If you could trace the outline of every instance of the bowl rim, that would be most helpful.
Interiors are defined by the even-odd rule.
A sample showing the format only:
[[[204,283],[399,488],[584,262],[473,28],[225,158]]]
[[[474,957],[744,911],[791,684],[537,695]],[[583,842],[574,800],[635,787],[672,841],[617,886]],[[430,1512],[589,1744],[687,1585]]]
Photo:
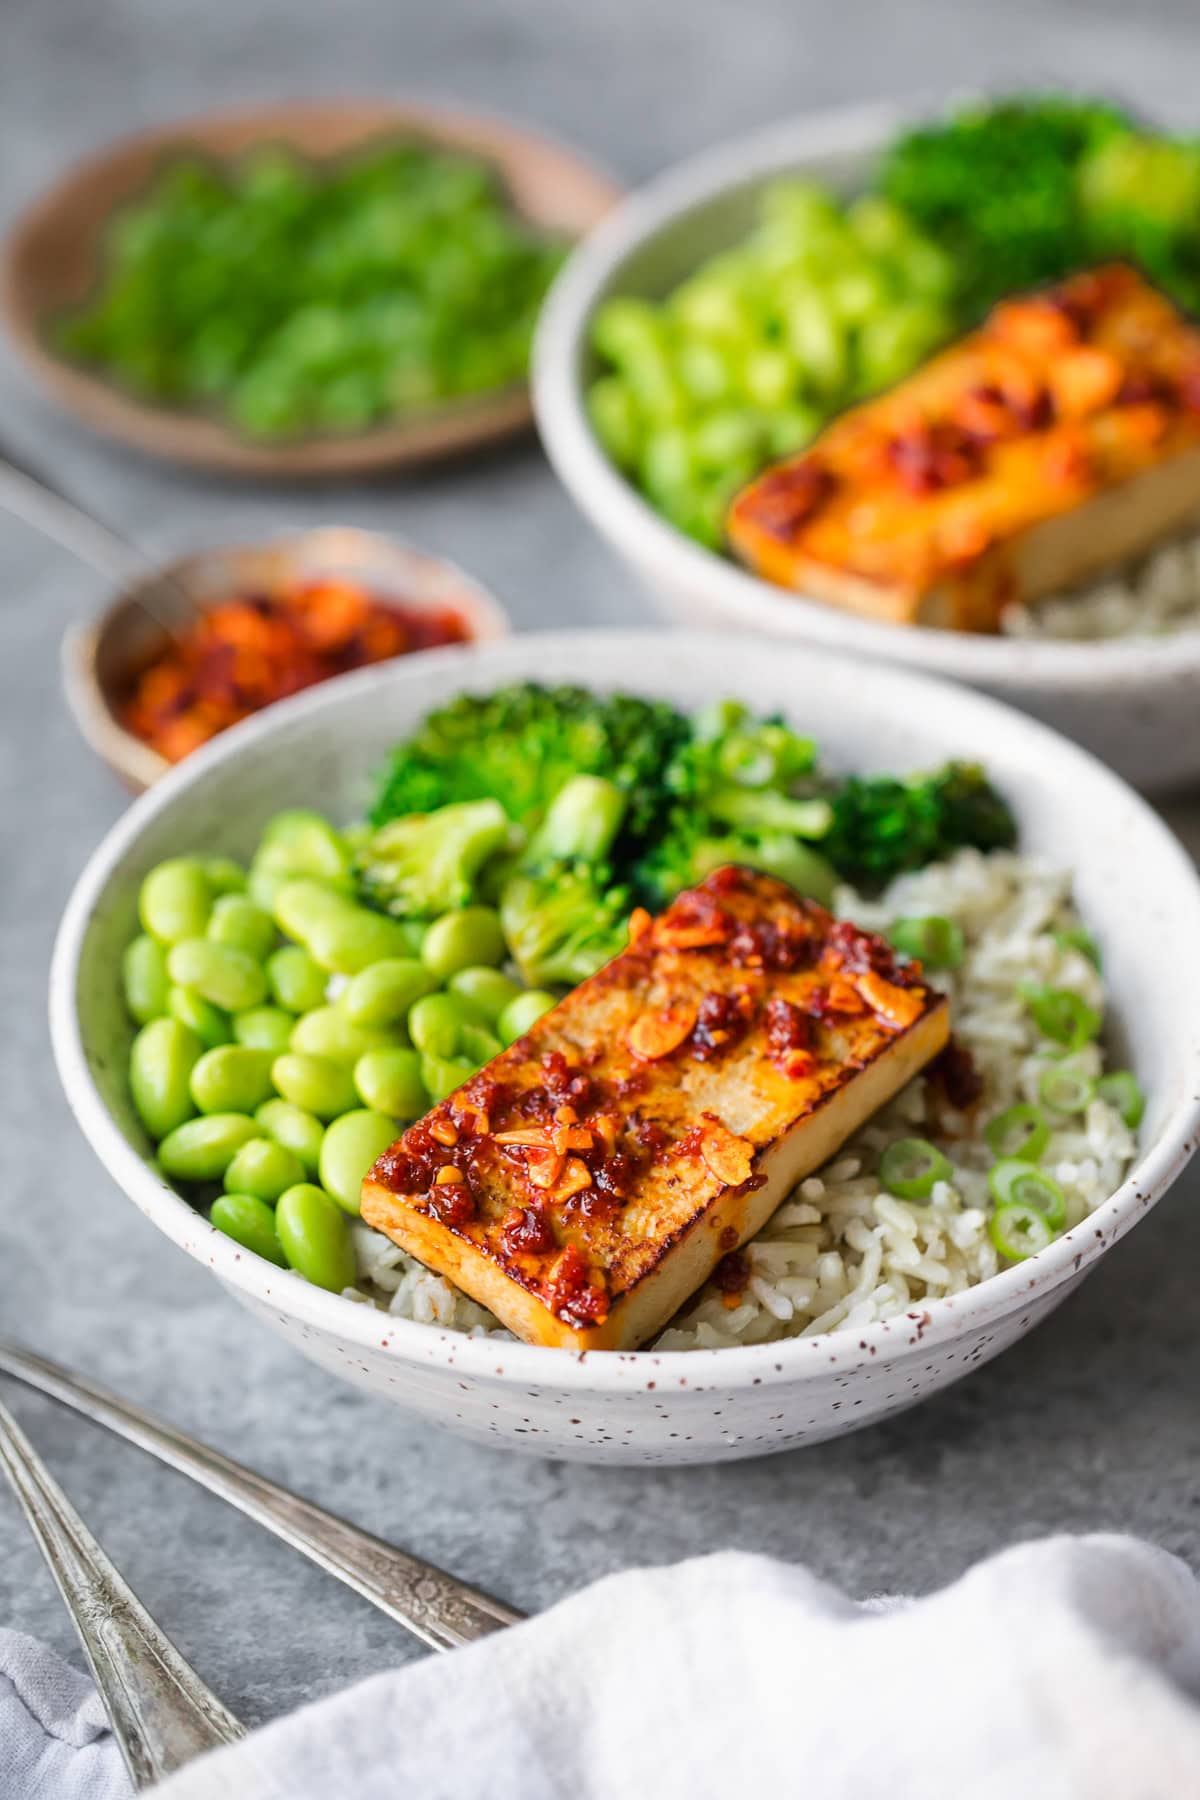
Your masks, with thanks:
[[[599,1393],[680,1387],[705,1390],[791,1383],[820,1375],[833,1363],[845,1374],[869,1365],[884,1353],[918,1355],[1019,1308],[1021,1298],[1060,1288],[1100,1256],[1164,1193],[1194,1152],[1200,1132],[1200,1056],[1191,1082],[1113,1195],[1046,1249],[957,1294],[919,1301],[899,1316],[844,1332],[718,1349],[579,1352],[465,1334],[395,1316],[318,1288],[242,1250],[155,1173],[122,1133],[96,1086],[85,1053],[75,1001],[85,935],[114,868],[149,824],[216,768],[252,750],[275,730],[319,711],[339,694],[359,692],[365,709],[404,669],[386,664],[347,674],[289,699],[231,729],[188,758],[132,804],[91,853],[71,893],[56,936],[48,981],[52,1051],[66,1098],[85,1137],[119,1187],[165,1235],[257,1306],[275,1309],[286,1321],[390,1358],[402,1366],[433,1364],[484,1380],[495,1377]],[[1130,807],[1188,895],[1200,932],[1200,873],[1176,837],[1148,803],[1090,753],[999,700],[907,669],[901,676],[913,704],[932,710],[945,701],[1022,739],[1051,765],[1064,791],[1081,779]],[[531,657],[567,644],[587,662],[587,648],[625,644],[632,667],[648,666],[652,649],[681,636],[660,629],[521,634]],[[694,643],[728,659],[739,640],[728,632],[688,633]],[[458,646],[424,653],[442,665],[487,657],[487,647]],[[823,649],[805,652],[807,664],[848,666],[852,659]],[[896,680],[897,671],[877,664],[854,671],[857,680]]]
[[[139,792],[163,777],[173,764],[122,724],[98,675],[95,662],[107,636],[126,607],[137,602],[138,593],[158,582],[186,576],[192,566],[207,559],[273,550],[308,543],[319,553],[322,540],[354,542],[363,547],[373,540],[424,569],[423,581],[444,580],[454,589],[454,598],[433,594],[420,583],[397,597],[411,610],[456,605],[468,632],[467,645],[511,636],[513,620],[504,604],[484,582],[452,559],[422,547],[403,534],[384,529],[327,523],[315,527],[283,529],[250,541],[207,543],[161,561],[146,560],[143,570],[122,581],[100,611],[66,628],[60,646],[60,665],[64,693],[79,732],[92,751],[130,787]],[[193,615],[207,610],[207,604],[195,599]],[[259,710],[270,711],[277,701]]]
[[[589,195],[578,224],[563,235],[572,243],[623,195],[624,186],[603,161],[537,121],[452,96],[378,90],[260,98],[196,108],[103,139],[71,159],[25,200],[0,237],[0,314],[23,371],[64,411],[92,432],[142,456],[235,478],[320,480],[371,474],[477,452],[529,430],[534,415],[528,378],[474,394],[450,397],[420,413],[384,419],[362,430],[313,432],[292,441],[259,440],[240,432],[224,412],[156,403],[57,351],[46,339],[47,310],[28,293],[25,272],[32,248],[77,189],[136,158],[158,161],[169,152],[210,154],[213,132],[253,130],[253,142],[276,143],[321,123],[344,124],[365,142],[376,136],[413,134],[451,151],[464,151],[494,166],[507,181],[513,161],[529,154],[563,170]],[[97,240],[114,208],[91,221],[88,238]],[[528,222],[539,223],[524,207],[519,209]]]
[[[708,596],[728,617],[761,632],[859,653],[970,682],[1049,693],[1106,691],[1200,675],[1200,627],[1165,637],[1098,640],[1031,640],[924,627],[907,628],[866,619],[772,584],[686,536],[654,509],[608,458],[592,429],[585,405],[582,375],[589,321],[600,299],[633,254],[687,214],[743,187],[831,155],[872,154],[897,129],[935,116],[946,103],[911,99],[837,107],[780,120],[687,157],[626,196],[570,254],[544,301],[531,357],[533,405],[539,434],[552,467],[587,518],[613,545],[653,572],[654,580]]]

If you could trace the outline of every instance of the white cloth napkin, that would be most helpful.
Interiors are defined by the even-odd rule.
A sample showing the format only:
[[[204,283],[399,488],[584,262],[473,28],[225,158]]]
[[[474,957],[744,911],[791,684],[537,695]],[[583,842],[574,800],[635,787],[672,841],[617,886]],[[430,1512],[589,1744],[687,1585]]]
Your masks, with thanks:
[[[805,1571],[734,1552],[607,1579],[529,1623],[476,1646],[375,1677],[193,1765],[157,1790],[163,1800],[511,1800],[717,1800],[817,1793],[824,1800],[1181,1800],[1200,1791],[1200,1584],[1177,1558],[1130,1539],[1048,1540],[1005,1551],[929,1598],[897,1605],[854,1604]]]
[[[1200,1792],[1200,1584],[1175,1557],[1125,1537],[1093,1537],[1032,1543],[994,1556],[942,1591],[914,1602],[853,1603],[803,1570],[735,1552],[606,1579],[531,1622],[466,1650],[388,1672],[257,1732],[243,1744],[196,1763],[156,1790],[163,1800],[568,1800],[717,1800],[816,1793],[833,1800],[1178,1800]],[[122,1800],[127,1791],[82,1676],[39,1691],[47,1670],[15,1634],[0,1632],[0,1795],[5,1800]],[[30,1761],[31,1719],[46,1723],[45,1768]],[[5,1686],[24,1690],[15,1717]],[[69,1745],[74,1762],[53,1760]]]

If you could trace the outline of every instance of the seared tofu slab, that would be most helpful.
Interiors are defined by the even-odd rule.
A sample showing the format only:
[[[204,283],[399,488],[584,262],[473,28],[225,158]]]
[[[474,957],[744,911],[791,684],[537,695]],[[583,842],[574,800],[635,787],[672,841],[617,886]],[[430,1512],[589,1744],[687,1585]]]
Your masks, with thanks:
[[[854,1130],[941,1050],[949,1037],[947,1001],[927,987],[919,964],[899,961],[886,941],[835,918],[772,877],[729,866],[678,897],[658,919],[634,915],[629,948],[577,989],[474,1078],[412,1127],[378,1160],[363,1184],[362,1216],[427,1265],[444,1274],[526,1341],[584,1349],[635,1347],[654,1335],[729,1253],[755,1234],[798,1180],[828,1159]]]
[[[727,521],[731,546],[742,560],[767,579],[855,612],[890,622],[995,631],[1004,605],[1062,591],[1200,518],[1200,333],[1130,267],[1115,265],[1078,275],[1051,289],[1004,303],[974,332],[889,392],[840,417],[801,455],[768,471],[735,498]]]

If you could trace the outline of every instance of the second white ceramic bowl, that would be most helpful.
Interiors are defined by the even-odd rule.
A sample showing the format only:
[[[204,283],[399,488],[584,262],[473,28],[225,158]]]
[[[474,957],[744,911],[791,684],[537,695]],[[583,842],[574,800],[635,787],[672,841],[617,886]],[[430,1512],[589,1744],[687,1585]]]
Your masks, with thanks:
[[[687,538],[659,515],[610,462],[590,427],[584,396],[594,365],[588,348],[591,317],[602,300],[614,293],[660,298],[708,257],[738,241],[750,227],[762,187],[782,173],[801,173],[848,195],[862,188],[881,149],[897,128],[930,110],[876,105],[794,120],[698,156],[642,188],[607,217],[569,260],[544,308],[534,356],[534,398],[539,430],[551,463],[585,514],[639,576],[665,614],[687,624],[757,631],[914,666],[962,680],[1012,702],[1081,742],[1141,788],[1163,790],[1200,778],[1200,630],[1169,638],[1089,643],[1036,642],[875,623],[775,587]]]
[[[1145,803],[1088,755],[1013,710],[925,677],[799,647],[707,634],[617,632],[527,636],[467,649],[434,652],[328,682],[234,729],[174,770],[133,806],[92,855],[62,922],[51,977],[51,1021],[58,1068],[79,1123],[111,1176],[165,1235],[210,1269],[234,1296],[302,1352],[355,1384],[473,1438],[549,1456],[616,1462],[696,1462],[755,1455],[840,1434],[909,1405],[992,1357],[1043,1318],[1164,1192],[1193,1151],[1200,1106],[1200,882],[1180,846]],[[1023,846],[1075,871],[1076,900],[1101,946],[1113,1003],[1109,1026],[1116,1054],[1136,1068],[1148,1097],[1138,1161],[1114,1197],[1043,1252],[976,1288],[853,1332],[722,1351],[575,1354],[491,1338],[472,1338],[394,1317],[316,1288],[248,1253],[222,1234],[151,1169],[125,1077],[132,1031],[120,993],[121,951],[136,930],[136,897],[143,874],[160,859],[187,851],[248,857],[267,818],[279,808],[307,804],[347,822],[360,814],[388,747],[451,695],[526,679],[638,692],[691,708],[734,694],[816,736],[831,768],[913,770],[962,755],[980,759],[1016,810]]]

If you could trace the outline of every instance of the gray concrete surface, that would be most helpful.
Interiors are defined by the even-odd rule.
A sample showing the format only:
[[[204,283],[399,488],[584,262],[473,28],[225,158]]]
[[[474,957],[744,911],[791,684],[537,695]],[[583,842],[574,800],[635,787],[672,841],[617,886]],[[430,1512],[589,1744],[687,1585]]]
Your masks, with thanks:
[[[0,1328],[100,1377],[267,1472],[533,1611],[603,1571],[736,1544],[807,1561],[852,1592],[929,1588],[1000,1543],[1055,1530],[1134,1529],[1200,1564],[1200,1357],[1193,1274],[1200,1261],[1200,1182],[1187,1179],[1050,1324],[998,1363],[912,1415],[836,1445],[724,1469],[640,1473],[527,1462],[461,1444],[344,1388],[290,1354],[149,1227],[106,1179],[70,1120],[51,1064],[43,1011],[46,968],[56,918],[84,858],[125,802],[78,740],[60,699],[56,653],[63,626],[101,600],[100,585],[21,528],[0,520]],[[350,88],[447,94],[524,115],[579,140],[632,182],[675,156],[797,107],[988,80],[1069,79],[1121,91],[1194,124],[1199,22],[1191,6],[911,0],[830,7],[812,0],[614,0],[587,7],[571,0],[338,0],[0,0],[0,223],[75,154],[124,129],[212,101]],[[225,487],[136,463],[73,430],[21,381],[7,352],[0,359],[0,438],[35,458],[118,525],[160,551],[320,519],[394,527],[474,568],[507,598],[519,625],[632,622],[643,604],[559,490],[532,444],[478,463],[366,488],[297,492]],[[33,1397],[13,1394],[22,1421],[138,1591],[213,1685],[247,1720],[262,1720],[416,1651],[396,1628],[191,1486]],[[0,1622],[37,1633],[74,1657],[72,1630],[11,1502],[0,1492]]]

